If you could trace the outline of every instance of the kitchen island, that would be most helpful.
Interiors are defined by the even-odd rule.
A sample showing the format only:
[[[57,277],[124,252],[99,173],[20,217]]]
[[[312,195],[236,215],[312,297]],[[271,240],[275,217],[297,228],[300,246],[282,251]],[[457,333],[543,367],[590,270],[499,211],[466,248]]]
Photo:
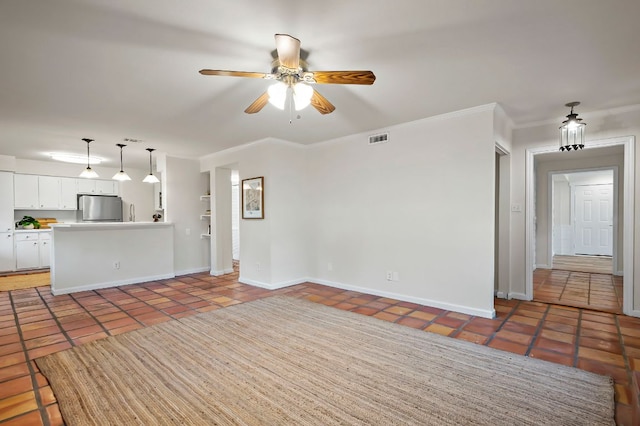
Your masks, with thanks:
[[[166,222],[110,222],[106,223],[74,223],[52,224],[51,279],[51,290],[54,295],[112,287],[175,277],[174,269],[173,236],[173,224]]]

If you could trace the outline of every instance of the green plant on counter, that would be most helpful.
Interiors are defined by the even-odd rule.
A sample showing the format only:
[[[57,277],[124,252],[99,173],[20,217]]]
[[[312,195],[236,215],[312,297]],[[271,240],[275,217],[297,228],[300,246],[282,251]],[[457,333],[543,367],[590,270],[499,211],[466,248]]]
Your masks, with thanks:
[[[38,229],[40,228],[40,223],[34,218],[30,216],[24,216],[20,221],[16,222],[16,227],[28,228],[32,227],[29,225],[33,225],[33,228]]]

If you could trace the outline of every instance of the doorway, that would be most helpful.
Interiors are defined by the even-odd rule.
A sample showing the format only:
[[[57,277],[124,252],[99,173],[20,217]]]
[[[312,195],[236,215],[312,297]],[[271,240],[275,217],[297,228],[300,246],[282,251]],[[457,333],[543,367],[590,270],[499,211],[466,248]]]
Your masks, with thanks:
[[[556,171],[549,172],[549,191],[548,195],[549,217],[549,269],[538,268],[534,269],[534,300],[549,303],[599,310],[616,313],[622,313],[623,299],[622,278],[615,276],[617,262],[613,258],[613,248],[617,241],[614,230],[614,217],[618,217],[617,194],[617,167],[599,169]]]
[[[622,137],[590,142],[588,149],[560,157],[557,153],[557,147],[534,148],[526,150],[526,230],[525,234],[526,268],[525,296],[529,300],[534,299],[534,288],[547,282],[549,294],[564,295],[567,300],[572,299],[575,304],[607,299],[600,292],[602,285],[614,286],[617,300],[612,297],[610,303],[621,305],[617,310],[629,315],[640,316],[640,311],[633,310],[633,242],[630,237],[634,228],[633,208],[634,204],[634,137]],[[546,197],[553,189],[547,174],[553,167],[557,170],[582,171],[590,167],[614,169],[614,183],[617,178],[615,167],[621,167],[620,186],[613,190],[614,206],[619,204],[619,214],[613,214],[611,226],[613,235],[611,252],[612,264],[609,274],[569,271],[567,266],[561,271],[556,263],[562,264],[562,259],[553,259],[556,247],[560,253],[569,247],[574,249],[572,255],[577,257],[575,241],[580,237],[591,246],[607,233],[606,228],[592,228],[581,235],[576,235],[575,224],[568,224],[574,227],[572,236],[562,232],[561,227],[553,235],[549,223],[554,213],[540,207],[539,203],[546,203]],[[581,279],[596,294],[592,301],[588,292],[580,294],[576,286]],[[588,249],[578,246],[578,252],[587,251],[586,255],[594,259],[607,256],[589,254]],[[580,196],[574,193],[572,204],[575,219],[576,208],[575,202]],[[593,216],[593,210],[583,209],[582,214]],[[539,162],[545,159],[549,161],[546,170]],[[572,237],[574,245],[567,243]],[[576,267],[584,269],[585,263]],[[607,167],[606,162],[613,163]],[[535,293],[536,299],[541,295]]]
[[[233,267],[236,272],[239,272],[240,249],[240,236],[239,232],[240,222],[240,199],[239,178],[239,174],[238,170],[232,170],[231,175],[231,206],[232,246],[232,251]]]

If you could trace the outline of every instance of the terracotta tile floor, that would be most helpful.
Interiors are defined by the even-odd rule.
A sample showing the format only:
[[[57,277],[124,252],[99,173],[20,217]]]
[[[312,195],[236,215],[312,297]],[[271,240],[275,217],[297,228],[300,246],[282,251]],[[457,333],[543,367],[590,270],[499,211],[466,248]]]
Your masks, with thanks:
[[[534,296],[534,301],[598,310],[622,315],[623,285],[622,277],[609,274],[592,273],[561,270],[536,269],[533,274]]]
[[[416,328],[508,351],[611,376],[615,379],[616,417],[619,424],[638,424],[637,382],[640,377],[640,320],[620,315],[534,302],[495,299],[497,319],[486,319],[376,296],[307,283],[276,291],[270,291],[237,283],[237,273],[214,278],[205,273],[184,276],[174,279],[53,297],[48,286],[0,293],[0,425],[63,425],[56,400],[46,380],[32,359],[90,341],[179,318],[277,294],[286,294]]]

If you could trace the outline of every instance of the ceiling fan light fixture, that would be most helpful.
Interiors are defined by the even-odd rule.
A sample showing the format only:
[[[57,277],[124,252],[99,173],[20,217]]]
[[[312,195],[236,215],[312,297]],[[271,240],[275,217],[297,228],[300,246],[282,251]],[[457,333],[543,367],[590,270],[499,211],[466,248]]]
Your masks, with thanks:
[[[564,105],[571,108],[570,114],[568,114],[560,127],[560,151],[567,151],[583,149],[585,145],[585,131],[586,123],[582,122],[582,118],[578,118],[578,114],[573,112],[573,108],[581,103],[579,102],[571,102]]]
[[[284,110],[287,94],[288,86],[281,82],[277,82],[268,88],[269,101],[272,105],[281,110]]]
[[[293,97],[295,105],[295,110],[299,111],[309,106],[312,98],[314,89],[306,83],[299,82],[294,85],[293,90]]]

